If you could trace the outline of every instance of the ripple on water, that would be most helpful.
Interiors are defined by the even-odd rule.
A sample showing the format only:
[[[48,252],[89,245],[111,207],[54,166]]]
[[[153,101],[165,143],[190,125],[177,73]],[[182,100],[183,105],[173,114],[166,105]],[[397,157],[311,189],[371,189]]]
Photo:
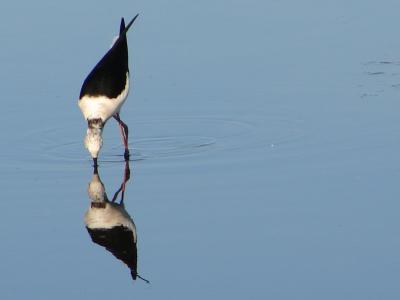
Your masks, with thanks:
[[[400,65],[400,61],[380,60],[370,61],[363,63],[364,72],[363,72],[366,76],[362,78],[363,83],[358,85],[363,89],[360,93],[360,98],[366,98],[382,96],[383,94],[392,93],[396,93],[399,86]]]
[[[266,148],[289,147],[302,137],[298,124],[294,121],[275,117],[266,117],[259,121],[234,120],[215,117],[193,117],[189,118],[169,118],[153,120],[137,120],[129,123],[132,134],[130,138],[131,160],[135,161],[150,160],[160,160],[170,158],[193,156],[198,157],[208,157],[217,153],[252,149],[262,147]],[[34,155],[41,160],[58,160],[62,159],[71,162],[80,162],[88,160],[88,155],[83,145],[83,127],[81,135],[72,137],[67,127],[61,127],[56,129],[40,131],[29,135],[28,139],[34,139],[38,146]],[[100,161],[105,162],[116,162],[123,161],[121,139],[115,135],[120,133],[106,127],[104,134],[104,144]]]

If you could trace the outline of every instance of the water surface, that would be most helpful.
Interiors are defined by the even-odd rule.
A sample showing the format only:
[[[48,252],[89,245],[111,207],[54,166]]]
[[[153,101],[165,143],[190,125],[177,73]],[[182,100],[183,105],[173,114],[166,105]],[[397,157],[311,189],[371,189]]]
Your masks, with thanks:
[[[2,299],[41,298],[69,299],[73,298],[102,299],[121,297],[153,299],[398,299],[400,267],[398,183],[400,176],[398,112],[399,108],[400,42],[398,38],[398,3],[394,1],[362,1],[326,3],[315,1],[205,1],[194,3],[174,1],[104,3],[94,2],[73,2],[6,3],[0,13],[2,44],[0,52],[2,93],[0,176],[3,199],[0,203],[2,212],[0,294]],[[131,131],[131,176],[124,195],[125,209],[135,222],[137,235],[137,269],[151,284],[132,279],[128,267],[108,251],[93,242],[85,228],[84,215],[90,205],[87,189],[93,175],[90,158],[83,146],[85,123],[76,104],[81,84],[87,73],[108,48],[117,32],[120,16],[130,18],[137,13],[141,14],[128,36],[133,87],[121,114]],[[120,187],[123,173],[122,147],[117,124],[111,120],[105,129],[105,143],[100,161],[101,179],[110,195]]]

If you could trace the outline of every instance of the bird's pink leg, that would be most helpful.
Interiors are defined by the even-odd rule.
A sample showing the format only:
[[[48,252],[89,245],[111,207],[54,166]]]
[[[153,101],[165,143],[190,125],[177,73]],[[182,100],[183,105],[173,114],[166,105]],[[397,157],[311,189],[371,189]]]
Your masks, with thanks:
[[[129,155],[128,140],[128,127],[120,118],[119,114],[116,114],[114,117],[117,121],[119,125],[122,138],[125,149],[124,158],[127,160],[129,160]]]

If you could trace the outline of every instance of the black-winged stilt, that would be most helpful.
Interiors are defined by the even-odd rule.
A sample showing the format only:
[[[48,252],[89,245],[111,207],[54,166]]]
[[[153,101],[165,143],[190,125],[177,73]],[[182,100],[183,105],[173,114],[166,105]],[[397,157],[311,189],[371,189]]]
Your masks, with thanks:
[[[130,27],[139,15],[137,15],[125,26],[124,18],[121,20],[119,36],[109,50],[97,64],[85,79],[81,89],[79,100],[78,104],[88,124],[87,133],[84,142],[85,146],[90,153],[96,167],[98,155],[103,143],[102,134],[103,128],[108,119],[112,117],[118,122],[125,148],[124,156],[125,160],[129,160],[128,135],[128,126],[120,119],[120,110],[127,97],[129,89],[129,78],[128,51],[126,34]]]

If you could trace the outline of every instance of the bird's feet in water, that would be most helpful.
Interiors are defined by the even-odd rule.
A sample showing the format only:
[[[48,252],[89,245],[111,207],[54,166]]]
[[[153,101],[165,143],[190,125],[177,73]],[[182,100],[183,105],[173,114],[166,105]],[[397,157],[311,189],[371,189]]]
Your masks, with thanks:
[[[129,161],[130,157],[130,153],[128,149],[125,149],[124,156],[125,161]]]

